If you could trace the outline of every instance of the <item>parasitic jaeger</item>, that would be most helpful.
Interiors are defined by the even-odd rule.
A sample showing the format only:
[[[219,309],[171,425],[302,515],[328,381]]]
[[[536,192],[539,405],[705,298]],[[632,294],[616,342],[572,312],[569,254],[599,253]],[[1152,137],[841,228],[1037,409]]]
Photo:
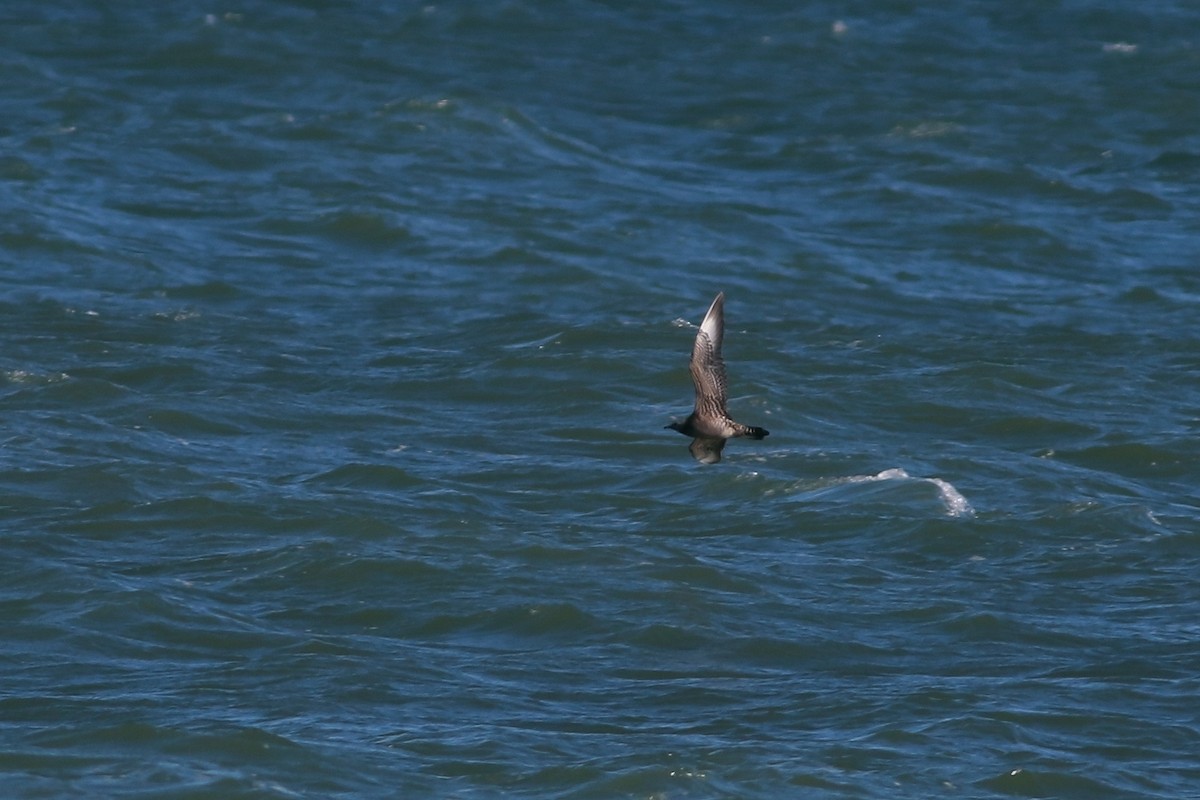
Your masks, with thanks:
[[[690,371],[695,389],[694,411],[682,422],[673,422],[665,427],[694,438],[688,448],[695,459],[703,463],[710,464],[718,462],[727,439],[736,437],[763,438],[770,433],[761,427],[743,425],[730,418],[727,411],[727,380],[721,349],[724,331],[724,293],[720,292],[710,306],[697,332],[690,361]]]

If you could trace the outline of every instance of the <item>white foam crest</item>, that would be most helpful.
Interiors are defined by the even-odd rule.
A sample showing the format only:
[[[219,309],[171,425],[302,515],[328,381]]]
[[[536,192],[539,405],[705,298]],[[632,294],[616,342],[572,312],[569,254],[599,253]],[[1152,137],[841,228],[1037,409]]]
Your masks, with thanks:
[[[954,517],[973,517],[975,513],[974,509],[968,500],[950,482],[937,478],[913,478],[905,470],[898,468],[892,468],[873,475],[853,476],[845,478],[843,482],[854,483],[873,482],[891,480],[912,480],[930,483],[938,488],[939,496],[945,507],[948,515]]]
[[[971,517],[975,516],[975,510],[968,500],[950,483],[938,478],[925,478],[924,480],[933,484],[938,487],[940,496],[950,516],[959,517]]]

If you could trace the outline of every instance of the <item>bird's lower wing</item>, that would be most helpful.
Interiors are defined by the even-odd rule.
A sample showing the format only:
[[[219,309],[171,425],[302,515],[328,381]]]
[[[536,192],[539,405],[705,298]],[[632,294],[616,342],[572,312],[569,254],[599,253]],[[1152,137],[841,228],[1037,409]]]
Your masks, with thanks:
[[[725,440],[720,438],[697,437],[689,444],[689,451],[696,460],[705,464],[712,464],[720,461],[722,452],[725,445]]]

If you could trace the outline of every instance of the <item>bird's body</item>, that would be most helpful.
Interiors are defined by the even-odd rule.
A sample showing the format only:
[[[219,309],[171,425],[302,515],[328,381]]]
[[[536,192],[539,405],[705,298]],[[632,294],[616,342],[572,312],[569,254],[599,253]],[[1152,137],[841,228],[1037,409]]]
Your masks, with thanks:
[[[724,329],[724,295],[721,291],[713,301],[697,332],[690,361],[690,370],[695,389],[695,402],[693,411],[682,423],[676,422],[666,426],[694,439],[689,449],[696,459],[708,464],[719,461],[726,440],[734,437],[763,438],[770,433],[761,427],[743,425],[730,418],[726,409],[727,397],[726,373],[721,352]]]

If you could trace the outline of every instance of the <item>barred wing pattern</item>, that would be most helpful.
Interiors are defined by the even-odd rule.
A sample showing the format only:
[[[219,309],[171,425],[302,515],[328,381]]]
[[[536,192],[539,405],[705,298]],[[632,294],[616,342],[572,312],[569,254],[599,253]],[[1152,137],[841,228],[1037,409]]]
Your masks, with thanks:
[[[724,292],[717,295],[706,314],[695,339],[690,365],[690,370],[695,389],[695,400],[694,413],[699,417],[720,419],[726,417],[727,389],[726,372],[721,352],[724,328]]]
[[[731,419],[727,412],[727,378],[721,351],[724,331],[724,293],[720,292],[715,298],[707,312],[696,335],[689,367],[695,390],[694,411],[682,422],[673,422],[667,427],[694,438],[689,448],[694,458],[703,463],[710,464],[720,461],[726,438],[735,437],[747,437],[762,440],[769,432],[757,426],[746,426]]]

